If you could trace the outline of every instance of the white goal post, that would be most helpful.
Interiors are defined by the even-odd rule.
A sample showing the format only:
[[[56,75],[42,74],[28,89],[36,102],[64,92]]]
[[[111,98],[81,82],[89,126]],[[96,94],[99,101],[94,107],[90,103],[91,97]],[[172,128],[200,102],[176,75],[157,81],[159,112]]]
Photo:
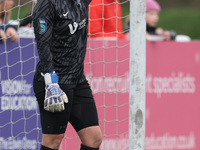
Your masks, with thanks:
[[[144,150],[145,148],[145,99],[146,101],[145,92],[146,69],[146,13],[146,0],[130,0],[130,51],[129,78],[129,113],[129,150]]]

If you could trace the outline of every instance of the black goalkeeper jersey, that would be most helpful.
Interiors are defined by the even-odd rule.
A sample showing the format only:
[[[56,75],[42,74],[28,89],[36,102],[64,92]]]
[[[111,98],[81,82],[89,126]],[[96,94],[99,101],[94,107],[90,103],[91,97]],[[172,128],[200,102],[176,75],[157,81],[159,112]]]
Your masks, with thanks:
[[[37,45],[38,53],[40,61],[38,62],[35,74],[35,79],[40,81],[44,80],[40,73],[46,73],[51,71],[55,71],[59,77],[59,83],[63,84],[76,84],[82,82],[86,80],[84,73],[84,62],[86,50],[87,41],[88,19],[88,6],[91,0],[79,0],[79,3],[75,0],[39,0],[35,7],[32,15],[35,37]]]

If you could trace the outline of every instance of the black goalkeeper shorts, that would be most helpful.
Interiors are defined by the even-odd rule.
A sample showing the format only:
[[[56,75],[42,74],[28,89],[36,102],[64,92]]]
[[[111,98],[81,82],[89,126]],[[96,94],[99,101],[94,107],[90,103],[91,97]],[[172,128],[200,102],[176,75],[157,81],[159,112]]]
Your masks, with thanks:
[[[87,127],[94,126],[99,126],[97,111],[91,89],[87,81],[81,83],[77,85],[70,85],[60,84],[61,89],[65,92],[68,97],[69,101],[68,103],[65,103],[65,110],[61,112],[51,112],[44,110],[45,89],[45,85],[44,82],[34,81],[33,84],[35,95],[37,99],[39,105],[40,111],[40,117],[42,129],[43,134],[61,134],[65,132],[68,122],[70,122],[76,131],[77,132],[82,129]]]

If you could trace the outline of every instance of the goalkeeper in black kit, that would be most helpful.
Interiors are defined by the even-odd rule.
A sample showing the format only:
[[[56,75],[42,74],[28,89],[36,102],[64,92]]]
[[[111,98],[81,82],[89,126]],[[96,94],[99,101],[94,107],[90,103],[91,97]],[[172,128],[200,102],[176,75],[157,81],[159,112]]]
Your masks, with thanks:
[[[42,130],[42,141],[41,150],[58,150],[69,121],[77,133],[81,141],[81,146],[80,150],[98,150],[102,141],[102,137],[99,125],[97,112],[92,92],[84,73],[84,60],[86,51],[87,39],[88,17],[88,6],[91,0],[38,0],[32,15],[34,31],[36,40],[39,58],[40,60],[37,65],[33,83],[34,91],[39,105]]]

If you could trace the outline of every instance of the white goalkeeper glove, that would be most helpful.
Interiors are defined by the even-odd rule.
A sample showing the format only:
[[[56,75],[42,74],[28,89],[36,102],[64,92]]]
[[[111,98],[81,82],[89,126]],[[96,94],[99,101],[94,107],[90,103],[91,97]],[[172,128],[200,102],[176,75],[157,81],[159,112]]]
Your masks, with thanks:
[[[62,91],[58,84],[58,77],[54,70],[51,72],[44,74],[41,73],[44,77],[46,87],[45,88],[46,90],[44,104],[44,109],[51,112],[60,112],[64,110],[65,110],[65,108],[64,103],[68,103],[68,98],[66,94]]]

